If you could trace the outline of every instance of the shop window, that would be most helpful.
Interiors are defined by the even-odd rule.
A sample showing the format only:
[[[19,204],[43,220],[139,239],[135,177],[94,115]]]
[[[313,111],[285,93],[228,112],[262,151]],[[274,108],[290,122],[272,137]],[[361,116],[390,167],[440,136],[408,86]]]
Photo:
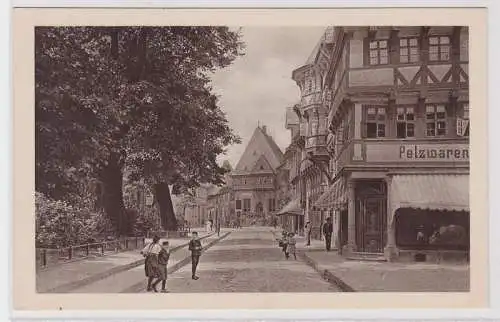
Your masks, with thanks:
[[[426,136],[430,137],[441,136],[446,135],[446,109],[445,105],[440,104],[438,105],[426,105]]]
[[[242,205],[241,200],[237,199],[239,200],[236,200],[236,209],[240,210],[242,207]]]
[[[429,37],[429,61],[446,61],[450,60],[450,49],[451,51],[450,37],[446,36],[436,36],[432,37]]]
[[[388,58],[388,41],[386,40],[374,40],[369,42],[369,61],[370,65],[380,65],[387,64],[389,63]]]
[[[469,223],[470,217],[468,212],[440,211],[422,210],[402,208],[395,212],[396,243],[399,248],[403,249],[426,250],[469,250],[470,235]]]
[[[385,108],[381,107],[367,107],[366,110],[366,138],[380,138],[385,137],[386,133],[386,117]]]
[[[243,199],[243,211],[250,211],[251,209],[251,200],[249,199]]]
[[[411,138],[415,136],[415,116],[413,107],[397,107],[397,138]]]
[[[404,39],[400,39],[400,63],[410,63],[417,62],[420,60],[419,51],[419,43],[418,38],[402,38]]]

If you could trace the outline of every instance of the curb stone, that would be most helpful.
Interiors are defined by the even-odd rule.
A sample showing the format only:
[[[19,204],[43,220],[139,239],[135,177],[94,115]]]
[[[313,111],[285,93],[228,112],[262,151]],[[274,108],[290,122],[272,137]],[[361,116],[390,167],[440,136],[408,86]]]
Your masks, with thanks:
[[[115,267],[101,273],[96,274],[80,280],[74,282],[70,282],[45,291],[39,292],[40,293],[66,293],[76,289],[101,280],[113,275],[129,270],[140,265],[144,264],[144,258],[138,260],[131,263]],[[173,248],[171,251],[174,252],[188,245],[189,241],[186,243],[184,243]],[[215,234],[214,233],[201,237],[200,240],[205,239]]]
[[[333,274],[330,270],[326,269],[321,269],[318,264],[318,263],[313,260],[304,252],[300,252],[298,255],[304,260],[306,264],[307,264],[319,273],[323,279],[332,284],[336,286],[343,292],[356,292],[356,290],[351,287],[338,277]]]
[[[168,268],[167,269],[167,274],[171,274],[175,272],[186,265],[191,261],[191,257],[189,256],[179,261],[172,266]],[[145,289],[144,282],[140,281],[142,282],[140,282],[125,289],[120,292],[121,293],[137,293]],[[203,246],[202,253],[203,253],[211,247],[231,234],[231,232],[226,232],[226,233],[215,239],[209,243],[204,247]]]

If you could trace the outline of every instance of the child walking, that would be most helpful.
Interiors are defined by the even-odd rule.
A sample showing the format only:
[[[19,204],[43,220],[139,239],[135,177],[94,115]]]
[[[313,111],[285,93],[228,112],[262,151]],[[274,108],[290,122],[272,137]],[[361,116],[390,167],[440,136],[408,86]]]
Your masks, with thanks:
[[[293,254],[295,260],[297,259],[296,256],[296,240],[294,236],[295,234],[292,232],[290,232],[288,236],[287,245],[288,243],[287,252],[287,260],[291,253],[292,254]]]
[[[158,265],[159,269],[158,276],[159,274],[157,281],[152,285],[155,290],[160,281],[162,282],[162,286],[161,290],[162,294],[167,292],[166,288],[167,274],[167,267],[168,261],[170,256],[169,243],[168,241],[164,241],[162,244],[162,248],[159,254],[158,255]]]
[[[285,255],[285,258],[288,259],[289,255],[287,251],[288,245],[288,234],[285,230],[284,232],[283,230],[281,239],[279,239],[279,246],[280,246],[282,250]]]

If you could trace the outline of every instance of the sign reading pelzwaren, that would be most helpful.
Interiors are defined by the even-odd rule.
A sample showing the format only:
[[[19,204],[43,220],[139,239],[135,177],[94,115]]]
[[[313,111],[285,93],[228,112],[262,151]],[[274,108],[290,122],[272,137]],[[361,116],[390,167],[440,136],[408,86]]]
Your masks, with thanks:
[[[470,157],[469,144],[379,144],[367,144],[366,149],[366,161],[369,162],[468,162]]]
[[[462,161],[469,161],[469,148],[451,146],[449,147],[444,146],[422,145],[401,145],[399,148],[399,158],[403,160],[428,160],[432,161],[437,160]]]

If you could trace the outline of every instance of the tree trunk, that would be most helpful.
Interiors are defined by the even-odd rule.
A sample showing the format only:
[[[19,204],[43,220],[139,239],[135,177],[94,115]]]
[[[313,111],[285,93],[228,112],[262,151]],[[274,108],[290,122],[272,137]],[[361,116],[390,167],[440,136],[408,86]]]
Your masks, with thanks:
[[[122,168],[119,163],[119,155],[112,155],[109,159],[107,165],[101,170],[100,179],[103,185],[103,207],[105,212],[108,217],[113,222],[114,226],[117,230],[117,234],[121,236],[129,235],[132,230],[131,223],[129,219],[124,205],[122,183],[123,185],[123,173]]]
[[[155,196],[159,206],[161,223],[162,227],[167,230],[176,231],[177,229],[177,222],[174,211],[172,203],[170,191],[168,183],[159,183],[154,186],[155,192]]]

